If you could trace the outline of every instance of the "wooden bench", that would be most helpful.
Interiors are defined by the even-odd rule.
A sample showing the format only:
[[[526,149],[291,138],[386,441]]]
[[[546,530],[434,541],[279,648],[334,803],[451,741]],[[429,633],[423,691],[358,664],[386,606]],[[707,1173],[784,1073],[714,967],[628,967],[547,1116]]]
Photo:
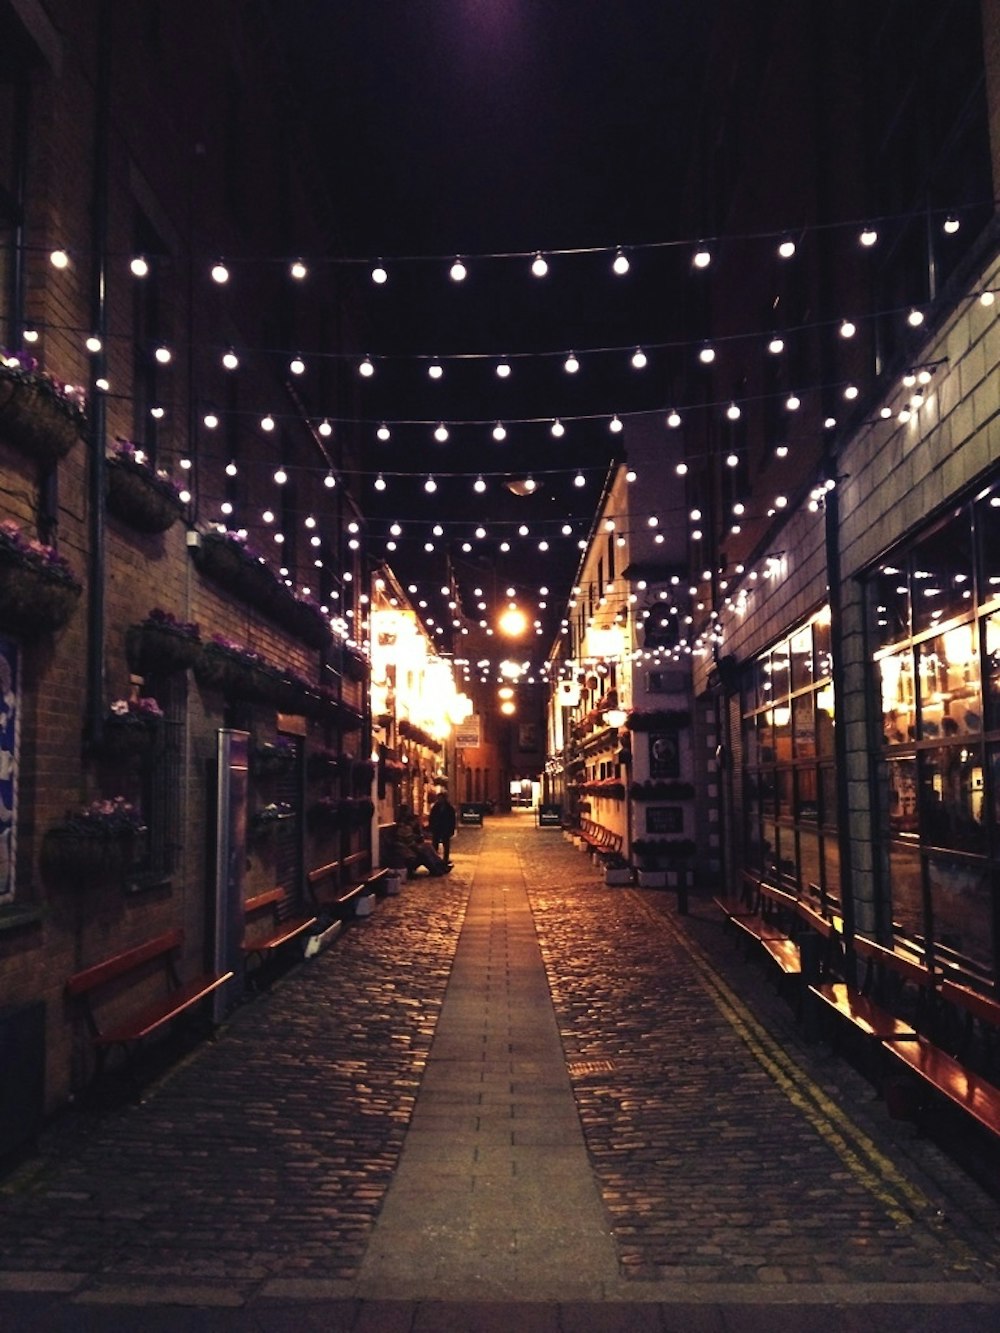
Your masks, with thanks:
[[[623,843],[623,836],[589,819],[580,819],[579,835],[587,846],[588,850],[596,854],[600,858],[605,856],[620,855]]]
[[[723,912],[728,923],[743,933],[747,940],[759,944],[779,969],[779,978],[800,977],[802,968],[798,943],[783,919],[783,913],[795,908],[797,900],[795,895],[769,885],[754,876],[745,875],[742,895],[736,901],[718,897],[713,899]]]
[[[96,1049],[99,1071],[114,1047],[119,1047],[130,1058],[143,1040],[199,1005],[201,1001],[232,978],[232,970],[219,974],[202,974],[187,982],[182,982],[177,969],[176,956],[183,944],[183,930],[174,929],[93,965],[71,976],[66,983],[66,995],[81,1004],[91,1038]],[[137,998],[137,1006],[125,1017],[121,1017],[122,1006],[114,1002],[121,995]]]
[[[308,873],[307,880],[311,897],[317,908],[331,911],[337,920],[345,921],[355,915],[361,899],[371,894],[387,891],[386,880],[391,872],[389,867],[372,868],[371,851],[363,850],[318,867]]]
[[[309,932],[316,923],[316,916],[284,916],[288,901],[285,889],[279,886],[248,898],[244,904],[245,933],[241,948],[247,965],[256,958],[258,972],[271,960],[275,958],[282,947]]]

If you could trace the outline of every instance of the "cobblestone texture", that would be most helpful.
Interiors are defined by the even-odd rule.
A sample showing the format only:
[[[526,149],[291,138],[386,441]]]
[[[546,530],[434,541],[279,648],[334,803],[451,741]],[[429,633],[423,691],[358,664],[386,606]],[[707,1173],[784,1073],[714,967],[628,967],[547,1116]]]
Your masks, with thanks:
[[[775,1317],[767,1301],[813,1300],[823,1284],[871,1284],[874,1302],[887,1284],[983,1285],[985,1299],[995,1301],[1000,1209],[951,1158],[889,1116],[864,1079],[823,1044],[806,1042],[788,1000],[778,995],[767,972],[726,937],[712,908],[693,900],[690,916],[677,917],[673,894],[607,888],[586,859],[555,832],[497,818],[483,830],[463,830],[453,876],[408,885],[325,952],[237,1011],[222,1033],[157,1084],[140,1105],[66,1114],[45,1133],[39,1155],[0,1183],[0,1286],[60,1284],[88,1296],[187,1284],[191,1307],[229,1300],[232,1292],[262,1308],[271,1292],[329,1294],[356,1279],[401,1149],[446,988],[479,847],[515,847],[521,859],[588,1150],[614,1234],[623,1279],[638,1294],[656,1282],[700,1293],[760,1289],[760,1328],[804,1327]],[[317,1327],[377,1327],[375,1311],[364,1303],[338,1305]],[[620,1327],[736,1327],[676,1310],[681,1323],[664,1311]],[[810,1317],[810,1328],[867,1328],[862,1310]],[[400,1327],[444,1327],[428,1308],[396,1311]],[[561,1327],[618,1328],[611,1305],[587,1324],[564,1310]],[[901,1307],[899,1327],[977,1327],[955,1316],[909,1324]],[[87,1327],[145,1327],[141,1321]],[[276,1315],[258,1326],[285,1327]]]

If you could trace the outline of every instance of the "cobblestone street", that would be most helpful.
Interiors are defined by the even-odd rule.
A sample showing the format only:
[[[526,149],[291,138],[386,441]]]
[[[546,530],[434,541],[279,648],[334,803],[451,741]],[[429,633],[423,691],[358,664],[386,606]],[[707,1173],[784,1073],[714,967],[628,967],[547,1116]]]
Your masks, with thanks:
[[[575,1184],[566,1179],[566,1235],[553,1235],[545,1283],[517,1285],[518,1322],[528,1328],[984,1328],[997,1318],[1000,1208],[951,1158],[888,1113],[865,1080],[822,1042],[810,1043],[758,959],[745,959],[709,905],[693,898],[689,916],[678,916],[673,894],[607,887],[587,859],[559,835],[518,814],[460,832],[451,877],[410,882],[324,952],[236,1011],[222,1032],[149,1088],[141,1105],[70,1111],[48,1129],[38,1152],[0,1183],[0,1310],[12,1327],[510,1328],[489,1293],[505,1291],[503,1247],[485,1246],[480,1286],[447,1290],[448,1307],[365,1281],[365,1255],[402,1244],[385,1203],[418,1105],[453,1151],[461,1151],[467,1118],[457,1077],[423,1104],[419,1098],[464,924],[493,877],[489,974],[533,966],[501,943],[522,919],[534,924],[563,1050],[559,1070],[531,1075],[539,1092],[569,1075],[611,1258],[610,1280],[594,1273],[588,1302],[569,1233]],[[477,1121],[509,1114],[511,1143],[524,1142],[532,1079],[520,1083],[511,1049],[510,1111],[482,1105]],[[445,1172],[431,1160],[414,1180],[430,1217]],[[468,936],[463,984],[475,983],[477,943]],[[512,1196],[506,1200],[512,1234],[527,1233]],[[434,1053],[442,1070],[464,1053],[441,1044]],[[483,1024],[497,1038],[496,1004]]]

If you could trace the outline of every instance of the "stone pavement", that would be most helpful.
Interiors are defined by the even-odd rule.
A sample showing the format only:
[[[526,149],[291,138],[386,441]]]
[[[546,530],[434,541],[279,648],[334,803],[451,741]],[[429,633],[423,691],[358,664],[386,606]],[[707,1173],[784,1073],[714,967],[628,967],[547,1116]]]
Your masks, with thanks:
[[[712,908],[696,899],[680,918],[672,894],[609,887],[560,834],[518,813],[460,833],[451,877],[411,882],[323,953],[235,1012],[221,1034],[169,1071],[137,1106],[71,1111],[48,1128],[37,1155],[0,1182],[0,1329],[526,1330],[961,1330],[1000,1327],[1000,1205],[934,1144],[888,1116],[866,1081],[822,1043],[808,1043],[765,969],[730,941]]]

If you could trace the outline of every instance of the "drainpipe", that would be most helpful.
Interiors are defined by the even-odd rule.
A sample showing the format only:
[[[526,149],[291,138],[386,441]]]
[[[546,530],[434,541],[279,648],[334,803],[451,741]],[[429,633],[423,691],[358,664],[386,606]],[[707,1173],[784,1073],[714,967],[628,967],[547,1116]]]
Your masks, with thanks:
[[[101,349],[91,357],[88,390],[90,467],[89,471],[90,555],[86,669],[87,703],[86,740],[94,746],[102,741],[104,702],[105,657],[105,583],[106,547],[105,496],[106,477],[105,444],[107,425],[106,399],[95,382],[106,374],[107,310],[107,261],[109,214],[109,163],[112,25],[110,0],[102,0],[98,17],[92,181],[91,282],[90,311],[91,332],[100,339]]]

